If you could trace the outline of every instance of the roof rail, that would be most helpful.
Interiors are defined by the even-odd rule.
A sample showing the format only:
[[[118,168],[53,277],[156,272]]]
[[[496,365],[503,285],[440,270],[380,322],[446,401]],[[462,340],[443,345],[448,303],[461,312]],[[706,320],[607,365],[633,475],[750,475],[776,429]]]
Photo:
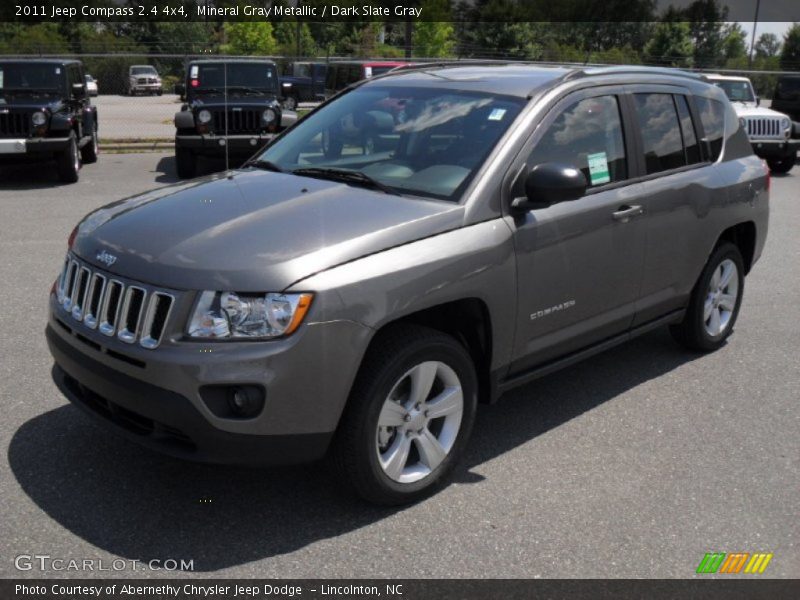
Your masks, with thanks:
[[[691,72],[675,68],[663,67],[652,67],[637,65],[620,65],[618,66],[596,66],[579,68],[567,75],[564,79],[572,79],[589,76],[609,74],[649,74],[668,75],[703,81],[705,77],[703,74]]]

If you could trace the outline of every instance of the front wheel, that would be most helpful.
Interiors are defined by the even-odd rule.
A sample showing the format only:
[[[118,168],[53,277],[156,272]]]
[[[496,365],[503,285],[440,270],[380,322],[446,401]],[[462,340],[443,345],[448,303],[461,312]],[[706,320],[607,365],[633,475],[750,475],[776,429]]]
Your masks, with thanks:
[[[467,350],[451,336],[424,327],[408,326],[394,329],[372,344],[359,373],[334,443],[332,455],[337,470],[364,499],[378,504],[397,505],[416,501],[432,493],[446,481],[462,453],[473,426],[477,402],[477,383],[474,365]]]
[[[73,131],[70,135],[68,142],[67,147],[56,156],[57,170],[59,178],[62,182],[69,183],[73,183],[77,182],[79,177],[80,161],[76,136]]]
[[[796,161],[795,155],[790,157],[768,159],[767,163],[771,171],[778,174],[786,174],[792,169]]]
[[[91,140],[81,148],[81,159],[83,163],[88,164],[97,162],[99,152],[97,128],[96,122],[92,129]]]
[[[744,288],[744,265],[740,250],[731,242],[724,242],[715,249],[700,276],[691,295],[690,302],[682,322],[669,328],[676,340],[689,349],[707,352],[719,349],[731,334],[739,312]]]

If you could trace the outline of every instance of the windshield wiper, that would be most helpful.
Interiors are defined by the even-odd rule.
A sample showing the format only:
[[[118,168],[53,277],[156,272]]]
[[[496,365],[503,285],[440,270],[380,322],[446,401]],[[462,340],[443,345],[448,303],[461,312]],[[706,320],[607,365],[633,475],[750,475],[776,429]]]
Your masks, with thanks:
[[[282,173],[286,171],[283,168],[276,164],[272,162],[267,160],[256,159],[254,160],[250,160],[246,162],[241,166],[246,167],[253,167],[265,170]]]
[[[272,93],[265,90],[261,90],[256,88],[244,86],[228,86],[228,91],[241,91],[245,93],[248,93],[262,95],[269,93]]]
[[[305,168],[294,169],[292,173],[296,175],[313,177],[348,183],[381,191],[388,194],[395,195],[400,195],[397,191],[376,180],[362,172],[358,171],[333,168],[309,167]]]

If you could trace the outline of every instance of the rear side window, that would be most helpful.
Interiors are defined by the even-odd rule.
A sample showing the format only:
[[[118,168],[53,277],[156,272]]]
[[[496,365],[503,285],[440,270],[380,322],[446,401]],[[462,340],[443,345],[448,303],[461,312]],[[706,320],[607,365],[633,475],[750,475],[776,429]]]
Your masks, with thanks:
[[[688,104],[686,97],[682,95],[676,95],[675,100],[680,121],[687,164],[695,164],[701,162],[701,155],[699,146]]]
[[[683,139],[674,100],[672,94],[651,93],[649,94],[634,94],[635,107],[642,134],[643,145],[647,175],[681,167],[687,164],[683,146]]]
[[[717,160],[721,153],[725,130],[725,107],[721,102],[703,97],[695,96],[695,103],[698,109],[706,140],[708,141],[711,153],[710,159],[712,162]]]
[[[574,166],[582,171],[591,187],[619,181],[626,179],[628,170],[619,105],[616,96],[601,96],[581,100],[569,107],[556,118],[530,155],[528,162],[529,167],[548,162],[555,162]]]

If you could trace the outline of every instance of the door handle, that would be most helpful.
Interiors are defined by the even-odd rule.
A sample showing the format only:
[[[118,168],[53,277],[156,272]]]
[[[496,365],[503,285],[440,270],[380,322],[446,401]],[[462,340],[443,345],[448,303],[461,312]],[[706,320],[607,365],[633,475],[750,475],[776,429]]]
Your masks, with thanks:
[[[641,205],[632,205],[634,206],[624,205],[614,212],[612,214],[613,219],[623,223],[627,223],[632,218],[643,214],[644,210]]]

